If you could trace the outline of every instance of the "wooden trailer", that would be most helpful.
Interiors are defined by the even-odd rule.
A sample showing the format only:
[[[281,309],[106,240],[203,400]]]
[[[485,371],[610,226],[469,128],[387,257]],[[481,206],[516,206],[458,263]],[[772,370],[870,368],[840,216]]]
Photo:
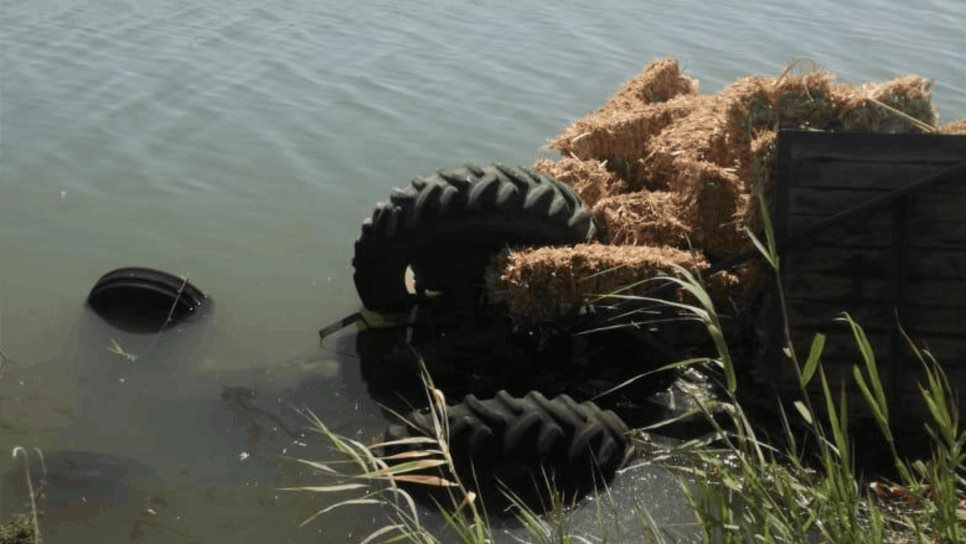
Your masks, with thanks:
[[[781,246],[781,277],[787,301],[790,330],[798,353],[804,359],[814,333],[821,332],[828,336],[823,362],[832,384],[845,384],[851,412],[862,413],[865,404],[852,376],[852,366],[863,364],[849,326],[835,319],[847,312],[864,327],[877,355],[893,419],[921,418],[925,411],[918,388],[923,370],[900,333],[899,322],[913,340],[929,349],[944,366],[954,388],[966,391],[966,136],[930,134],[883,134],[804,132],[781,132],[777,149],[772,201],[776,234]],[[783,391],[799,391],[797,376],[787,359],[780,354],[784,335],[779,304],[768,305],[768,349],[763,365],[769,378]]]

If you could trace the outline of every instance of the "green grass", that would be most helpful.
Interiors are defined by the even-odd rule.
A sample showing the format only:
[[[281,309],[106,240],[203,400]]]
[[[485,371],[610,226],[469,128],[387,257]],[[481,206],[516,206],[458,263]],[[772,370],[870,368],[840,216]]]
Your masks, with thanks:
[[[335,434],[310,411],[305,414],[311,423],[310,431],[326,439],[345,459],[335,463],[324,463],[302,459],[294,460],[312,468],[336,483],[324,486],[302,486],[284,489],[289,491],[316,492],[330,494],[354,491],[362,495],[338,502],[318,512],[304,521],[303,525],[337,508],[377,504],[385,506],[389,521],[371,532],[360,542],[410,542],[432,544],[451,542],[469,544],[493,542],[493,533],[488,517],[476,497],[458,478],[447,444],[448,429],[445,398],[442,392],[435,387],[425,367],[421,364],[435,431],[432,436],[415,437],[369,445]],[[439,504],[439,511],[450,533],[438,536],[424,526],[416,501],[400,484],[424,485],[443,492],[450,500]],[[378,455],[378,451],[391,446],[421,447],[394,454]],[[442,475],[434,476],[420,473],[428,469],[438,469]]]
[[[0,544],[38,544],[42,542],[42,535],[38,520],[38,514],[36,502],[36,495],[30,473],[28,454],[24,447],[14,447],[11,453],[14,460],[19,457],[23,457],[25,478],[30,499],[31,511],[29,515],[20,514],[12,516],[9,520],[0,524]],[[35,451],[43,465],[43,456],[39,449]]]
[[[15,515],[4,523],[0,524],[0,544],[31,544],[35,542],[33,526],[30,516],[24,515]]]
[[[921,395],[931,417],[923,423],[933,442],[930,458],[910,461],[900,458],[890,426],[888,408],[874,353],[860,325],[843,314],[863,357],[852,373],[890,449],[900,479],[894,482],[864,482],[857,472],[844,387],[833,388],[821,363],[825,337],[816,335],[805,361],[800,365],[791,348],[784,351],[799,370],[800,384],[803,390],[817,379],[822,405],[816,409],[805,394],[779,415],[785,432],[780,449],[762,441],[736,396],[737,375],[713,304],[701,287],[700,278],[683,271],[671,280],[697,297],[698,303],[690,307],[674,303],[700,317],[718,349],[717,357],[690,359],[664,368],[714,363],[724,369],[726,398],[711,405],[696,398],[715,433],[675,451],[688,462],[665,465],[682,474],[682,490],[695,517],[698,532],[705,542],[743,543],[832,542],[966,542],[966,434],[960,425],[955,395],[944,371],[930,353],[911,344],[922,367]],[[317,514],[352,505],[377,504],[385,506],[390,519],[361,542],[478,543],[493,542],[494,535],[484,507],[457,477],[448,449],[444,398],[425,375],[435,421],[433,436],[409,439],[410,445],[420,444],[423,450],[382,458],[373,452],[385,444],[366,445],[334,434],[313,415],[313,429],[332,443],[350,463],[351,471],[307,460],[299,461],[341,481],[329,486],[307,486],[296,489],[329,493],[366,490],[363,495],[336,503]],[[572,506],[553,496],[547,513],[541,515],[512,499],[514,514],[529,536],[528,543],[564,543],[605,542],[594,535],[573,534],[566,513]],[[450,500],[436,503],[447,528],[446,534],[434,534],[422,522],[414,499],[397,485],[404,482],[448,489]],[[641,542],[674,542],[641,507]],[[411,473],[429,468],[440,468],[447,477],[431,477]],[[726,413],[729,424],[719,424],[712,411]]]

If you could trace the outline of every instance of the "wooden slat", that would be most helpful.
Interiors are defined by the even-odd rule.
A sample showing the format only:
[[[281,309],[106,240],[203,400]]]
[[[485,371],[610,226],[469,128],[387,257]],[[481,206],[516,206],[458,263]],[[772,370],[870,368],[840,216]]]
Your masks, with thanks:
[[[856,205],[881,196],[890,192],[885,190],[867,190],[793,187],[788,189],[788,210],[790,214],[801,215],[830,216]],[[929,190],[905,197],[909,216],[915,218],[929,218],[966,223],[966,192],[953,193]]]
[[[811,245],[832,245],[841,247],[864,248],[882,248],[889,247],[891,243],[891,215],[886,212],[878,212],[848,224],[829,228],[815,234],[810,241]],[[908,221],[907,232],[907,243],[910,248],[966,251],[966,221],[946,221],[929,218],[912,218]],[[817,223],[821,217],[790,214],[787,219],[788,229],[791,234]]]
[[[888,277],[889,250],[885,248],[870,248],[866,247],[846,248],[834,246],[813,246],[789,252],[781,262],[788,270],[798,272],[824,273],[840,275],[850,273],[857,269],[865,269],[865,277]],[[949,250],[910,248],[906,251],[905,276],[910,279],[960,279],[966,282],[966,251],[955,249]]]
[[[958,157],[966,157],[966,136],[961,136],[934,134],[901,134],[841,132],[837,133],[783,131],[779,140],[780,151],[786,150],[796,161],[819,157],[849,161],[881,161],[885,159],[894,161],[913,162],[929,161],[934,162],[948,161]]]
[[[924,162],[920,159],[916,162],[907,162],[909,158],[900,155],[892,157],[887,161],[879,153],[874,159],[864,161],[856,157],[846,157],[838,159],[823,155],[816,156],[802,160],[794,174],[792,187],[809,187],[890,190],[897,189],[922,177],[937,172],[966,160],[966,156],[958,159],[948,157],[936,162]],[[966,193],[966,179],[942,183],[942,191],[960,193]]]
[[[782,268],[793,338],[802,358],[816,330],[829,334],[824,358],[831,383],[846,382],[851,414],[868,413],[851,377],[851,367],[862,360],[848,327],[833,320],[845,309],[864,327],[879,357],[887,387],[894,383],[900,390],[890,395],[894,406],[919,400],[916,384],[921,375],[921,364],[911,357],[911,350],[894,352],[896,337],[895,307],[899,305],[903,326],[918,340],[926,342],[949,370],[952,384],[961,388],[966,382],[966,175],[921,187],[903,197],[901,214],[890,201],[881,209],[809,237],[809,245],[792,247],[783,251]],[[966,160],[966,136],[916,135],[781,133],[778,150],[775,228],[781,241],[828,218],[879,198]],[[784,390],[798,390],[793,372],[782,370],[778,378]],[[902,233],[894,231],[893,218],[901,219]],[[769,344],[782,344],[780,332]],[[901,274],[901,286],[893,284],[896,274]],[[892,246],[901,241],[901,252]]]
[[[791,328],[809,334],[815,331],[826,332],[844,329],[845,325],[837,320],[845,311],[868,332],[890,333],[897,327],[897,313],[891,305],[881,303],[857,305],[849,307],[834,303],[819,303],[814,301],[788,300],[788,317]],[[898,321],[913,338],[925,337],[948,348],[954,340],[961,339],[966,348],[966,308],[958,307],[939,308],[932,306],[909,305],[904,307],[898,315]]]
[[[913,332],[909,335],[918,346],[923,347],[927,349],[931,352],[944,368],[949,369],[955,368],[962,369],[966,368],[966,338],[955,336],[924,336]],[[966,384],[966,382],[958,382],[962,384]]]
[[[846,305],[836,302],[818,302],[810,299],[804,300],[792,298],[788,298],[787,303],[789,323],[793,329],[802,331],[806,334],[817,332],[827,333],[847,330],[847,325],[837,320],[841,317],[844,312],[848,312],[856,321],[866,327],[872,325],[881,330],[890,330],[895,323],[893,305],[886,303],[875,303],[856,305]]]
[[[862,277],[860,270],[854,274],[846,275],[811,273],[786,274],[785,281],[786,296],[790,299],[805,302],[836,302],[853,306],[875,303],[893,303],[892,298],[891,280],[879,277]],[[962,308],[966,299],[966,282],[959,280],[933,279],[907,280],[905,284],[905,302],[921,306],[932,306],[938,308]]]
[[[865,278],[855,275],[840,275],[805,273],[788,273],[785,278],[786,297],[797,300],[820,302],[840,302],[852,305],[872,303],[888,303],[891,299],[891,282],[884,278]]]
[[[906,227],[908,247],[923,249],[948,250],[966,251],[966,222],[958,221],[948,221],[921,216],[913,218]]]

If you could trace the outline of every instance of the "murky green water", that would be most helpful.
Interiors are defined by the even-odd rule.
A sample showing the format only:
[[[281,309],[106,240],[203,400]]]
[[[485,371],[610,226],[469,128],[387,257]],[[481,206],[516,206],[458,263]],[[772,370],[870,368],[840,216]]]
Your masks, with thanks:
[[[68,481],[76,506],[47,512],[49,542],[276,542],[357,540],[371,528],[374,512],[348,513],[299,530],[296,523],[333,499],[294,498],[275,491],[301,477],[279,454],[314,454],[268,420],[240,407],[248,387],[256,396],[248,401],[297,425],[290,404],[308,405],[336,428],[366,438],[380,434],[384,422],[359,376],[351,333],[320,350],[315,332],[358,306],[351,279],[351,245],[374,202],[414,175],[469,161],[530,164],[561,127],[600,104],[650,59],[669,54],[678,56],[708,92],[745,73],[778,72],[794,57],[807,56],[848,80],[861,81],[914,72],[935,79],[935,101],[944,119],[966,117],[966,3],[956,0],[898,4],[872,1],[698,2],[400,2],[338,2],[2,0],[0,18],[0,345],[12,361],[0,383],[0,451],[20,444],[49,452],[92,451],[103,457],[61,455],[62,465],[120,482],[108,488]],[[128,265],[150,266],[186,275],[217,302],[212,318],[156,340],[114,332],[83,308],[85,293],[103,272]],[[627,487],[624,495],[654,496],[656,518],[675,519],[669,486],[650,483]],[[15,486],[8,482],[0,495],[3,516],[17,505]],[[108,351],[112,339],[139,358],[133,362]]]

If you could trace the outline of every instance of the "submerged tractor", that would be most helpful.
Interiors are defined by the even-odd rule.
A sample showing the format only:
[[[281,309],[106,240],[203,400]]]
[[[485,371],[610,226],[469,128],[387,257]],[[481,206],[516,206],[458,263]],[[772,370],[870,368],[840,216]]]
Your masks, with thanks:
[[[913,75],[859,87],[834,82],[830,74],[814,71],[742,78],[713,95],[698,95],[696,81],[682,74],[675,59],[653,61],[602,107],[567,128],[550,145],[561,153],[559,160],[540,159],[531,169],[497,164],[442,169],[396,190],[365,221],[355,246],[354,279],[369,327],[357,336],[363,375],[373,396],[396,408],[425,402],[422,362],[449,399],[465,399],[448,409],[455,458],[495,467],[490,473],[504,480],[532,481],[538,467],[548,468],[573,490],[585,490],[611,476],[625,458],[628,429],[667,418],[678,404],[674,391],[714,390],[715,377],[686,371],[655,371],[672,362],[715,351],[701,323],[680,308],[690,301],[676,284],[660,278],[683,273],[701,277],[730,334],[752,363],[766,351],[767,276],[748,233],[760,234],[775,187],[775,158],[779,132],[787,129],[827,134],[872,133],[966,132],[962,121],[938,127],[928,82]],[[412,415],[413,427],[393,427],[396,438],[429,424],[426,411]]]

